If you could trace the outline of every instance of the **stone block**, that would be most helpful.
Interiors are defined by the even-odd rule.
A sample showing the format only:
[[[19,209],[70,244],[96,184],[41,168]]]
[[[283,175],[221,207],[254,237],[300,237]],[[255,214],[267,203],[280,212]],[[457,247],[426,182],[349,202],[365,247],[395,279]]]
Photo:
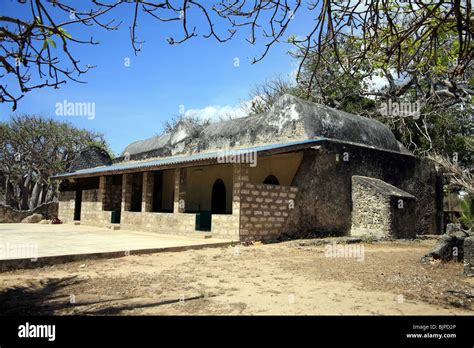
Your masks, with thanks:
[[[464,251],[464,273],[465,275],[470,277],[474,276],[474,236],[471,236],[464,239],[463,247]]]

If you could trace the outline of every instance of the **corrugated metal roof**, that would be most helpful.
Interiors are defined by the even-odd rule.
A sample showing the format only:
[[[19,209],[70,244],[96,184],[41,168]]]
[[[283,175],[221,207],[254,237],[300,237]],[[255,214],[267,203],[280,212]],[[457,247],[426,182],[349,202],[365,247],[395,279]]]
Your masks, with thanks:
[[[271,150],[288,148],[288,151],[291,151],[291,147],[298,145],[309,145],[324,140],[324,138],[314,139],[265,145],[246,148],[225,150],[213,152],[196,154],[185,156],[176,156],[145,161],[129,162],[118,163],[107,166],[102,166],[84,169],[69,173],[58,174],[52,177],[55,178],[62,178],[95,174],[99,174],[104,172],[117,171],[125,171],[144,168],[166,166],[182,164],[207,160],[217,159],[222,156],[234,155],[235,156],[251,152],[261,152]]]

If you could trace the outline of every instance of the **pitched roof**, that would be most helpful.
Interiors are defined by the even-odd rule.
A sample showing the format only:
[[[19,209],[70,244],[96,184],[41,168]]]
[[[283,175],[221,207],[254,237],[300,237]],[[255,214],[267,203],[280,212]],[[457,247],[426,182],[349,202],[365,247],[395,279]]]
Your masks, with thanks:
[[[311,102],[287,94],[278,99],[268,113],[213,123],[206,126],[201,126],[185,121],[178,123],[177,127],[170,133],[144,140],[133,142],[124,149],[123,154],[128,153],[132,158],[161,157],[183,154],[190,154],[213,150],[220,150],[260,144],[325,138],[355,143],[385,150],[407,153],[409,152],[400,144],[387,126],[376,120],[348,113]]]
[[[385,195],[407,198],[415,198],[413,195],[403,190],[385,182],[385,181],[375,178],[363,176],[352,175],[352,181],[355,183],[362,183],[373,188],[375,191]]]

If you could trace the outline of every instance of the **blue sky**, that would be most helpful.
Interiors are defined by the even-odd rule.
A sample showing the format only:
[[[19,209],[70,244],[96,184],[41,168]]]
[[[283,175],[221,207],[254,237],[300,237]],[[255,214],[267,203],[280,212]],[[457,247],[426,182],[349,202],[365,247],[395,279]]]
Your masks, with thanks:
[[[251,59],[264,51],[264,41],[258,36],[256,45],[252,46],[245,41],[246,31],[239,32],[234,39],[227,43],[219,43],[215,40],[198,37],[179,45],[169,45],[165,39],[170,36],[180,37],[181,29],[176,23],[161,23],[144,14],[140,14],[138,31],[140,39],[145,41],[141,52],[135,57],[129,38],[129,28],[133,14],[133,7],[128,5],[114,12],[114,17],[123,21],[120,30],[111,32],[97,27],[71,26],[68,31],[73,37],[87,39],[92,35],[99,45],[75,45],[70,49],[75,57],[80,59],[82,65],[88,64],[98,66],[80,78],[88,83],[80,84],[70,81],[59,89],[44,88],[27,93],[20,102],[15,114],[38,114],[74,124],[74,125],[103,133],[115,153],[119,153],[131,142],[153,136],[160,132],[164,121],[178,114],[183,107],[185,111],[193,110],[208,115],[214,111],[237,111],[241,102],[248,100],[249,91],[255,84],[276,76],[289,76],[296,68],[296,62],[286,53],[292,47],[287,44],[275,45],[264,60],[254,65],[250,64]],[[65,101],[72,102],[84,102],[95,103],[95,119],[89,119],[84,116],[59,116],[55,115],[56,103]],[[302,12],[296,14],[285,37],[292,34],[300,35],[307,33],[313,22],[309,13]],[[1,0],[0,12],[13,16],[22,16],[27,14],[25,7],[14,0]],[[12,115],[11,104],[0,104],[0,120],[5,121]],[[201,20],[197,20],[198,28],[204,35],[207,31]],[[226,28],[219,22],[215,30],[223,33]],[[126,58],[130,59],[130,67],[125,66]],[[238,67],[233,66],[237,58],[240,63]],[[11,84],[11,79],[1,82]],[[82,1],[86,9],[88,2]]]

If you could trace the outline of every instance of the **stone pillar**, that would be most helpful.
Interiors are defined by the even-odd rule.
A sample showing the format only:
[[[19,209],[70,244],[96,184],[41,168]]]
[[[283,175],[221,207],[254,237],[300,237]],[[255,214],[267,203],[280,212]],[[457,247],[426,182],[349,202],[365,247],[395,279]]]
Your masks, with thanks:
[[[122,200],[121,209],[123,211],[130,211],[131,207],[131,202],[132,188],[131,181],[132,177],[130,176],[133,174],[123,174],[122,189]]]
[[[174,206],[173,213],[184,213],[185,211],[186,188],[186,177],[187,173],[186,168],[176,168],[175,171],[175,177],[174,200]]]
[[[232,215],[237,218],[236,226],[238,233],[237,239],[245,238],[246,235],[248,235],[248,230],[242,228],[244,223],[246,222],[247,217],[241,215],[241,199],[242,191],[245,187],[245,184],[249,182],[249,165],[245,163],[238,163],[233,165],[233,182]]]
[[[152,172],[144,172],[143,175],[143,180],[142,201],[142,212],[151,212],[153,207],[153,201],[154,179],[154,173]]]
[[[238,216],[240,213],[240,202],[241,190],[244,183],[249,181],[249,165],[244,163],[238,163],[233,165],[233,183],[232,214]]]
[[[101,176],[99,180],[99,195],[98,200],[100,203],[101,210],[104,211],[108,209],[108,205],[107,198],[108,200],[107,193],[107,177],[105,176]]]

